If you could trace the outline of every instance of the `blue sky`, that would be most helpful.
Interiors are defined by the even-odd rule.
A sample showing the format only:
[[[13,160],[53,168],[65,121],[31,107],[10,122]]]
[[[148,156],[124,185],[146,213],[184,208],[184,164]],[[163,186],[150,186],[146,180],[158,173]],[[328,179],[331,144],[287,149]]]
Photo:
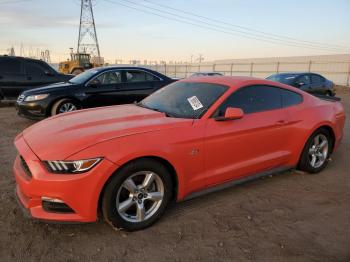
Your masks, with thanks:
[[[235,58],[304,55],[344,53],[340,51],[318,50],[288,46],[283,44],[272,44],[242,37],[205,29],[137,11],[117,4],[113,4],[104,0],[97,0],[94,10],[101,53],[107,61],[112,62],[116,59],[163,60],[190,61],[191,55],[196,56],[203,54],[205,61]],[[230,0],[150,0],[155,3],[159,3],[228,23],[274,34],[310,41],[343,46],[350,48],[350,0],[344,0]],[[50,50],[53,61],[66,59],[70,47],[76,48],[78,35],[79,14],[80,14],[79,0],[62,0],[58,1],[38,0],[26,1],[12,0],[0,0],[0,54],[12,45],[15,46],[18,55],[21,42],[27,51],[31,48],[34,52],[37,48]],[[142,0],[128,0],[139,4],[137,8],[145,8],[141,5],[160,8]],[[123,0],[108,0],[117,3],[122,3],[133,6],[130,2]]]

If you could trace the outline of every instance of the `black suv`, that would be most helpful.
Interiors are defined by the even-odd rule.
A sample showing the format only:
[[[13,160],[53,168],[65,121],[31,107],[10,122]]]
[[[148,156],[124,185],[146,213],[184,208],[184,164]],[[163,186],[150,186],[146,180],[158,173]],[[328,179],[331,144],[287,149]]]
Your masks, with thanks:
[[[53,83],[67,81],[73,77],[73,75],[66,75],[59,73],[44,61],[33,59],[20,57],[4,56],[0,56],[0,100],[6,100],[15,101],[21,92],[30,89],[46,85]]]
[[[304,72],[306,73],[280,73],[269,76],[267,79],[273,81],[278,82],[296,87],[302,90],[312,94],[319,95],[323,95],[334,96],[335,94],[334,87],[334,83],[331,81],[318,74],[314,73]]]

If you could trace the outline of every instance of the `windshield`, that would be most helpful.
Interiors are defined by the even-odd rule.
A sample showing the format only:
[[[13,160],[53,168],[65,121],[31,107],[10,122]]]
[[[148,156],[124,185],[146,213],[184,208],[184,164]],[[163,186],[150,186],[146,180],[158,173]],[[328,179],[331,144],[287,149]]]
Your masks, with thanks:
[[[227,86],[207,83],[185,82],[176,82],[159,90],[143,100],[137,105],[164,113],[171,117],[186,118],[195,119],[201,117],[208,109],[228,88]]]
[[[98,71],[93,69],[90,69],[80,74],[69,80],[70,83],[77,84],[82,84],[84,83],[92,77],[98,73]]]
[[[298,75],[296,74],[274,74],[276,75],[272,75],[268,77],[267,78],[267,79],[272,81],[279,82],[281,83],[290,85],[290,84],[294,83],[295,80]]]

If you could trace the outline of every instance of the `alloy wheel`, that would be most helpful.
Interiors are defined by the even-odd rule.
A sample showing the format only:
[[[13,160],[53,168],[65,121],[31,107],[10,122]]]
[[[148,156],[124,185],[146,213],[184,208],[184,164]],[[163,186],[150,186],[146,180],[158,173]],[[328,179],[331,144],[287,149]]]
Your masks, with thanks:
[[[309,149],[309,157],[310,165],[314,168],[318,168],[320,167],[324,164],[327,159],[329,147],[329,143],[327,137],[323,134],[319,134],[314,137],[314,138],[312,143]]]
[[[120,187],[118,191],[116,201],[116,205],[117,211],[122,218],[129,222],[135,223],[142,222],[150,218],[157,212],[161,205],[163,200],[164,194],[164,185],[162,180],[155,172],[147,171],[141,171],[132,175],[126,179]]]
[[[64,113],[73,111],[77,110],[76,104],[75,106],[73,103],[65,103],[61,105],[58,111],[60,112],[58,113]]]

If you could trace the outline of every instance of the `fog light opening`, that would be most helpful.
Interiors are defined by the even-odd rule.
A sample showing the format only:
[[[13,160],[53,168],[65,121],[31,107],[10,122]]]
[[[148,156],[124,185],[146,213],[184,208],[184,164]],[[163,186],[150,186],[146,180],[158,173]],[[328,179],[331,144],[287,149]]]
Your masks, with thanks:
[[[69,207],[65,202],[60,199],[47,197],[43,196],[41,199],[42,201],[42,205],[43,209],[47,212],[56,213],[75,213],[73,209]]]

